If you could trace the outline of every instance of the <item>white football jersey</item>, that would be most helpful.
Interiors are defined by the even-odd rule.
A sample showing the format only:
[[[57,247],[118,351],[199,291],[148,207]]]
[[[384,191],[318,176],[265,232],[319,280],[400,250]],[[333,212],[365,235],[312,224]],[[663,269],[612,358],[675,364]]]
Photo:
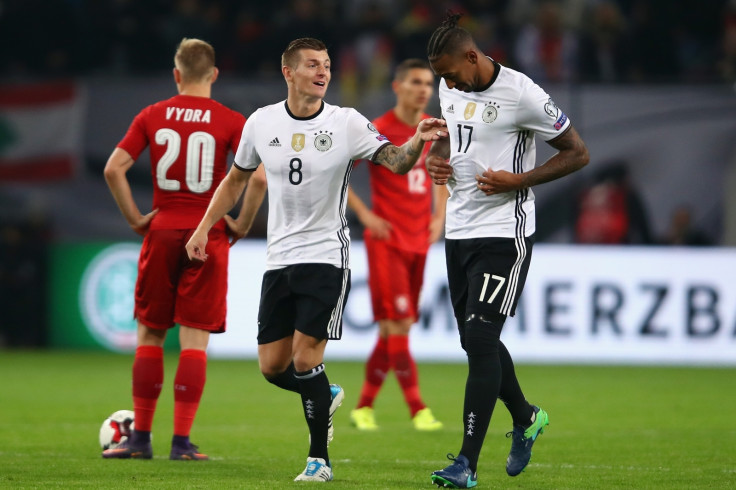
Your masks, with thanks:
[[[328,263],[340,268],[349,268],[349,231],[345,214],[347,202],[348,181],[353,168],[353,161],[359,159],[374,159],[378,150],[389,143],[366,118],[352,108],[343,108],[324,103],[316,115],[306,118],[295,117],[288,109],[285,101],[259,109],[248,118],[244,127],[234,164],[243,170],[253,170],[262,162],[266,170],[269,210],[267,236],[267,269],[276,269],[295,264],[308,263]]]
[[[554,103],[548,94],[524,74],[500,65],[494,61],[495,73],[489,87],[483,91],[467,93],[454,89],[449,89],[443,78],[439,84],[439,94],[443,117],[447,122],[451,151],[450,163],[453,168],[453,176],[448,182],[450,197],[447,204],[446,225],[446,237],[452,239],[491,237],[513,238],[532,235],[535,231],[534,193],[529,189],[488,196],[477,189],[475,177],[488,169],[520,173],[533,169],[535,165],[535,133],[548,141],[564,133],[570,127],[570,120]]]

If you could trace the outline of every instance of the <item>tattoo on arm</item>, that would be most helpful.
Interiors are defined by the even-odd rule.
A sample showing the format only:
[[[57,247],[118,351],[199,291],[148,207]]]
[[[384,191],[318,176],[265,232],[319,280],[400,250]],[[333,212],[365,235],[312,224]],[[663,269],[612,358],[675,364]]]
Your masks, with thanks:
[[[386,167],[394,173],[405,174],[411,170],[420,156],[423,144],[420,144],[419,148],[414,148],[413,144],[414,137],[400,147],[393,145],[385,145],[379,152],[375,161],[380,164]]]
[[[436,156],[442,158],[446,160],[450,158],[450,147],[449,138],[445,138],[447,139],[437,140],[433,142],[429,152],[427,156]]]
[[[570,127],[568,131],[554,140],[547,142],[559,152],[542,165],[522,175],[522,187],[526,188],[551,181],[555,180],[578,170],[583,167],[588,163],[589,159],[588,151],[584,143],[574,128]]]

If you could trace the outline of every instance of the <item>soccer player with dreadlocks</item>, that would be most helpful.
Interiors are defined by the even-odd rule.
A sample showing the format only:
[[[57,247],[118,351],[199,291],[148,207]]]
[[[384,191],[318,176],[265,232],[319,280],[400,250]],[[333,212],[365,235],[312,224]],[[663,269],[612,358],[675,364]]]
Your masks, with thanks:
[[[526,279],[534,241],[535,217],[533,186],[560,178],[585,166],[589,159],[586,147],[565,113],[556,106],[548,94],[525,75],[501,65],[481,52],[469,32],[458,26],[459,15],[449,12],[443,24],[434,31],[428,44],[428,58],[433,71],[443,79],[439,83],[440,104],[449,134],[449,139],[435,141],[426,160],[427,169],[435,184],[447,186],[450,192],[446,214],[445,245],[449,287],[462,347],[466,351],[469,369],[466,383],[463,413],[464,431],[462,446],[458,456],[447,454],[453,463],[431,474],[432,481],[440,486],[468,489],[477,485],[477,468],[479,456],[497,399],[501,399],[511,414],[514,428],[506,435],[513,440],[505,469],[509,476],[517,476],[530,461],[532,446],[550,420],[544,409],[527,402],[515,374],[513,361],[500,336],[506,318],[513,315]],[[544,163],[535,167],[535,134],[559,151]]]

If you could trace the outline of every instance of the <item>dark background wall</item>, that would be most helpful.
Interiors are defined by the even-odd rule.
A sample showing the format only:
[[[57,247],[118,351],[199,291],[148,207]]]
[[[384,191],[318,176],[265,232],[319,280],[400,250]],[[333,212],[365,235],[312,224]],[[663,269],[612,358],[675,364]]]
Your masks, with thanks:
[[[277,0],[269,2],[212,0],[3,0],[0,9],[0,89],[63,82],[75,87],[73,117],[61,122],[57,134],[72,134],[66,142],[76,159],[72,174],[52,181],[30,169],[26,179],[0,178],[0,307],[0,345],[43,345],[48,251],[55,243],[136,240],[120,216],[101,176],[105,161],[136,113],[146,105],[175,93],[171,72],[174,49],[182,37],[200,37],[215,45],[221,76],[214,89],[214,97],[247,115],[259,106],[283,99],[286,87],[280,75],[279,57],[289,40],[305,35],[325,39],[332,57],[334,74],[327,101],[334,104],[354,106],[371,119],[391,107],[394,98],[388,87],[394,65],[406,57],[424,57],[427,40],[449,8],[463,13],[462,25],[472,32],[484,51],[507,66],[524,71],[546,89],[571,118],[592,151],[591,165],[572,177],[537,188],[540,241],[571,244],[577,240],[575,225],[583,192],[623,169],[628,192],[636,196],[638,215],[647,233],[637,229],[626,243],[670,244],[668,232],[683,210],[705,244],[736,246],[736,150],[733,136],[736,132],[736,2],[729,0],[477,0],[455,1],[433,0]],[[152,199],[147,155],[130,172],[135,194],[143,208]],[[14,150],[4,124],[0,124],[0,161]],[[367,199],[366,170],[359,166],[352,182]],[[252,234],[256,237],[265,236],[265,207]],[[538,140],[538,162],[551,152]],[[35,149],[51,143],[46,135],[33,142]],[[352,218],[353,237],[361,236],[359,224]],[[36,133],[53,136],[53,128],[45,126]],[[0,122],[8,115],[1,103]],[[429,110],[438,114],[436,99]]]

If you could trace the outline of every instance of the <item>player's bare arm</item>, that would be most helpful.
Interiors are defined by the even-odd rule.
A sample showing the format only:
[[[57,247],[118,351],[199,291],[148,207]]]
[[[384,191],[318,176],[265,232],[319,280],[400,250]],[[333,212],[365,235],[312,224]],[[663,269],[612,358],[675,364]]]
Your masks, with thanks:
[[[224,217],[228,228],[228,233],[231,237],[230,246],[234,245],[238,240],[246,236],[250,230],[267,191],[267,182],[264,167],[262,163],[249,179],[246,187],[241,208],[237,219],[233,219],[230,215],[226,214]]]
[[[449,140],[445,138],[433,142],[429,152],[425,160],[425,165],[430,176],[436,185],[445,185],[452,174],[452,168],[449,163],[450,153],[450,145]]]
[[[447,137],[446,124],[443,119],[429,118],[421,121],[414,136],[402,146],[398,147],[394,145],[387,145],[380,149],[374,161],[382,165],[390,170],[394,173],[403,174],[407,173],[412,169],[422,152],[425,142],[430,141],[436,141]]]
[[[252,171],[244,171],[233,165],[227,175],[217,188],[209,204],[205,214],[185,247],[190,260],[204,261],[207,259],[206,248],[209,230],[229,211],[234,207],[253,173]]]
[[[122,214],[132,229],[139,235],[144,236],[147,232],[154,216],[158,213],[158,208],[144,215],[140,211],[134,200],[130,186],[126,176],[127,171],[131,168],[135,161],[128,152],[120,148],[115,148],[107,162],[104,171],[104,177],[119,208]]]
[[[449,198],[449,192],[446,186],[435,185],[433,187],[433,213],[430,222],[430,228],[429,243],[431,244],[437,242],[442,236],[445,224],[447,199]]]
[[[540,166],[521,174],[515,174],[505,171],[486,170],[482,175],[476,175],[477,187],[487,195],[513,191],[538,185],[558,179],[578,170],[585,166],[589,161],[589,154],[587,148],[574,127],[570,126],[567,132],[547,142],[559,152]]]
[[[368,230],[372,237],[378,240],[385,240],[389,239],[392,226],[390,222],[382,218],[373,212],[354,191],[350,185],[348,188],[348,198],[347,205],[356,215],[363,226]]]

